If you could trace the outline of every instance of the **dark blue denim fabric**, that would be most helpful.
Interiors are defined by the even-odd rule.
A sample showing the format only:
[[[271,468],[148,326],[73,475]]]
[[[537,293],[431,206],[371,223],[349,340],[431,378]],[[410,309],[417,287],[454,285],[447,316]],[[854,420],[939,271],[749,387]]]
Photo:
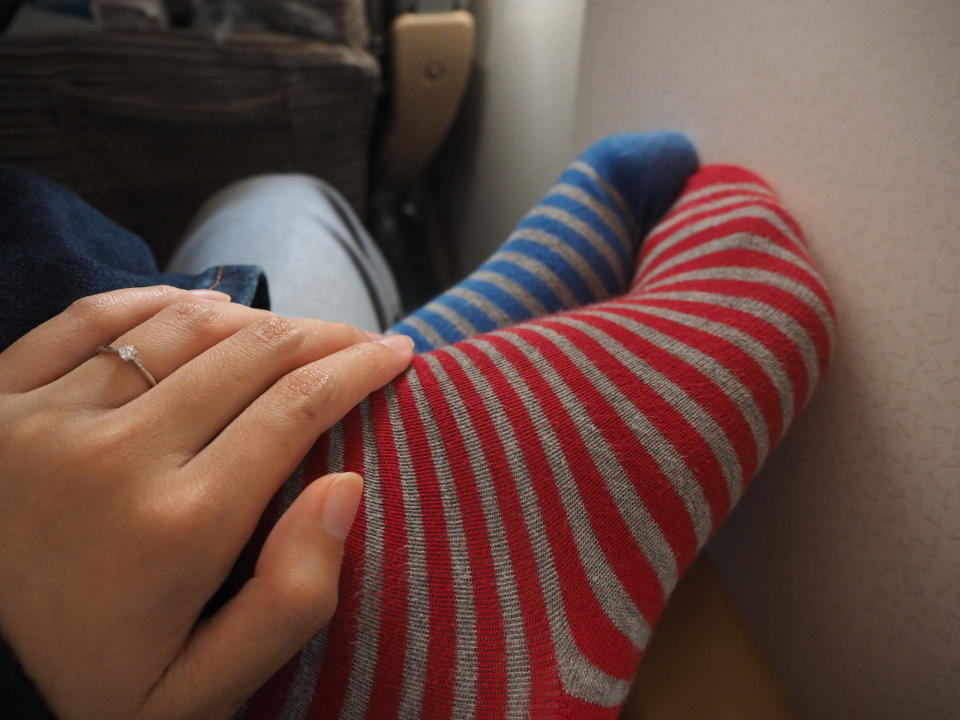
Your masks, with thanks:
[[[228,265],[212,267],[197,275],[161,273],[149,248],[140,238],[106,218],[74,194],[50,180],[27,170],[0,165],[0,351],[31,329],[57,314],[78,298],[119,288],[167,284],[186,289],[215,288],[230,294],[234,302],[269,310],[269,298],[265,274],[258,266]]]

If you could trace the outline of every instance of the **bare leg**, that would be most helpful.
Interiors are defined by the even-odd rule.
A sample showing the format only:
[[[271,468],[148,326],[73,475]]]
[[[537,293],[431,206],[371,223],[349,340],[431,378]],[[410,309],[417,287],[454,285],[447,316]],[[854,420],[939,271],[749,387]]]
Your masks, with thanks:
[[[703,553],[679,583],[656,628],[621,716],[621,720],[656,720],[730,718],[742,720],[790,720],[795,717],[778,682],[717,570],[707,554]]]

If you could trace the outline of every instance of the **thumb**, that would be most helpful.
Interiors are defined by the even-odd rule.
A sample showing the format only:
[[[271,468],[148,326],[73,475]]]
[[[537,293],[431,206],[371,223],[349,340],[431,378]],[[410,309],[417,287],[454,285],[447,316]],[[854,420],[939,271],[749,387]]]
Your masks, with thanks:
[[[316,634],[331,618],[336,608],[339,575],[344,543],[362,498],[363,480],[356,472],[328,475],[307,486],[278,521],[265,542],[252,577],[222,609],[197,629],[147,701],[144,716],[172,717],[227,718]]]

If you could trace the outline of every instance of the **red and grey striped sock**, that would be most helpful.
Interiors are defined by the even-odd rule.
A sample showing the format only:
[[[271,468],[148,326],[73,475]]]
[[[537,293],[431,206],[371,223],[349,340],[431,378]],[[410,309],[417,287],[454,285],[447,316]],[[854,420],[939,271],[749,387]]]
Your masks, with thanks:
[[[763,180],[740,168],[713,165],[693,174],[671,212],[653,229],[642,246],[633,286],[617,298],[478,335],[418,356],[407,373],[365,401],[319,441],[307,460],[305,478],[345,469],[363,472],[366,498],[347,543],[339,608],[333,621],[257,693],[242,711],[246,720],[266,718],[615,718],[660,613],[672,589],[806,402],[826,369],[834,342],[833,306],[796,225]]]

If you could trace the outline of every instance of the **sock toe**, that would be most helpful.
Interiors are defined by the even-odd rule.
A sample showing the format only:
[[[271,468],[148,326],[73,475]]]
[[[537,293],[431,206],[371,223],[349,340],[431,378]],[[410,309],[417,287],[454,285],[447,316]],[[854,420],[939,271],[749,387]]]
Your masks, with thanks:
[[[647,133],[626,133],[609,136],[597,142],[580,155],[577,167],[584,171],[584,165],[595,171],[594,190],[599,198],[609,197],[610,202],[629,210],[634,223],[643,234],[664,214],[680,192],[689,176],[697,170],[699,162],[695,147],[685,135],[674,131],[659,131]]]

